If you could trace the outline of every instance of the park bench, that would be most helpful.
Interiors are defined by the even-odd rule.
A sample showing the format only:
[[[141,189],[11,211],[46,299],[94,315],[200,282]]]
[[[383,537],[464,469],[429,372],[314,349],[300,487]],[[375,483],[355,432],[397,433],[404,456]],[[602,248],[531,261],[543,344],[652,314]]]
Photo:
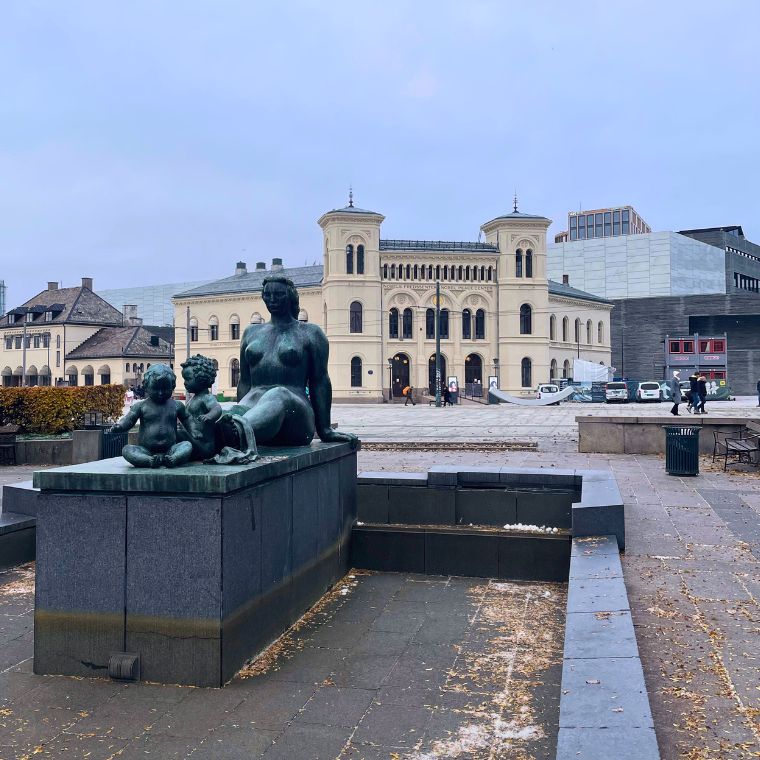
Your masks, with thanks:
[[[718,455],[724,457],[724,472],[727,468],[728,458],[732,457],[737,463],[760,464],[760,423],[749,422],[735,436],[724,432],[714,431],[714,438],[713,463]]]

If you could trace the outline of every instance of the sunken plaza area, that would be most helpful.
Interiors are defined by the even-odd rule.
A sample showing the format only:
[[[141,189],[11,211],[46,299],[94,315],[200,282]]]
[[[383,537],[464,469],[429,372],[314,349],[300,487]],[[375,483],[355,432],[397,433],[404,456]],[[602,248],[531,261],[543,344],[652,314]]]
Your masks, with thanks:
[[[553,758],[556,750],[566,597],[565,584],[351,571],[293,628],[221,690],[33,674],[34,563],[0,572],[0,759],[25,758],[345,758],[429,760],[433,758]],[[760,752],[760,479],[757,468],[720,466],[703,456],[699,477],[667,476],[662,455],[578,454],[577,414],[663,414],[665,405],[616,407],[590,404],[567,404],[537,409],[469,404],[448,408],[335,405],[332,416],[342,430],[356,431],[366,445],[358,454],[359,471],[423,472],[435,464],[612,470],[625,504],[626,551],[620,557],[661,757],[696,759],[757,757]],[[724,416],[757,417],[756,398],[707,405]],[[34,467],[1,467],[0,483],[28,480]]]

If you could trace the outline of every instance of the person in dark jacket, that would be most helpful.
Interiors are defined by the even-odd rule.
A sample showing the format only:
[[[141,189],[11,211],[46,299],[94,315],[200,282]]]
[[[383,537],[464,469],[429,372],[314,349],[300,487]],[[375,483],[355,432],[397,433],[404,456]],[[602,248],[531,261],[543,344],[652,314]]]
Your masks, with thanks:
[[[689,406],[691,411],[697,414],[701,401],[698,388],[698,375],[694,372],[689,378]]]
[[[707,393],[706,377],[702,375],[698,377],[698,392],[699,396],[700,404],[696,411],[703,414],[706,414],[705,404]]]
[[[758,403],[758,407],[760,407],[760,381],[759,379],[757,383]]]
[[[682,397],[680,387],[680,376],[678,371],[673,371],[673,377],[668,381],[669,388],[673,402],[673,406],[671,409],[671,414],[678,416],[679,415],[678,406],[682,401]]]

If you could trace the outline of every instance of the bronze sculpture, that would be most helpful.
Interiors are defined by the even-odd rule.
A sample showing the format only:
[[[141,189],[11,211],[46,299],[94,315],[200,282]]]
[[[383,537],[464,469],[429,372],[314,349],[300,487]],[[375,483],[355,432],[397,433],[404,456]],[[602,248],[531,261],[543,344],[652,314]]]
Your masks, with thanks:
[[[242,430],[249,426],[258,444],[279,446],[308,446],[316,433],[323,442],[355,441],[358,437],[349,433],[340,433],[332,429],[330,419],[332,388],[327,369],[329,346],[324,332],[318,325],[298,321],[299,303],[298,293],[292,281],[282,274],[267,276],[263,282],[263,300],[271,315],[271,322],[249,325],[243,334],[240,352],[241,377],[237,389],[238,403],[221,417],[219,424],[223,443],[234,450],[251,446]]]
[[[250,324],[242,336],[240,351],[241,376],[237,389],[238,403],[225,413],[209,392],[216,370],[210,359],[196,354],[181,365],[186,389],[196,395],[187,406],[170,398],[177,379],[168,365],[152,365],[145,374],[144,382],[148,399],[137,404],[113,427],[112,431],[126,431],[140,421],[139,444],[124,447],[122,456],[136,467],[174,467],[191,459],[220,464],[247,464],[257,459],[257,444],[276,446],[307,446],[317,434],[323,442],[354,442],[356,435],[334,431],[330,419],[332,388],[327,369],[329,344],[320,326],[298,321],[299,297],[293,281],[283,275],[270,275],[264,279],[262,297],[271,315],[270,323]]]
[[[186,409],[182,403],[171,398],[177,381],[173,370],[166,364],[153,364],[146,372],[143,380],[147,398],[134,404],[124,417],[111,428],[111,432],[125,432],[140,422],[138,444],[125,446],[122,451],[122,457],[136,467],[175,467],[190,461],[194,448],[188,440],[178,440],[177,421],[186,419]]]

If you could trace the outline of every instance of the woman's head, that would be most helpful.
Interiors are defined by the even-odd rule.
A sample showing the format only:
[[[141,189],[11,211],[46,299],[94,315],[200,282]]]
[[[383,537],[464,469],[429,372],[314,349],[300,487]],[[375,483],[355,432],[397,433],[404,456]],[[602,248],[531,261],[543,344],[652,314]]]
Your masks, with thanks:
[[[263,281],[263,286],[262,297],[268,309],[272,314],[281,313],[281,308],[284,313],[289,313],[294,319],[298,319],[299,307],[299,297],[298,292],[292,280],[283,275],[275,274],[266,277]],[[280,305],[284,302],[287,306],[287,310]]]

